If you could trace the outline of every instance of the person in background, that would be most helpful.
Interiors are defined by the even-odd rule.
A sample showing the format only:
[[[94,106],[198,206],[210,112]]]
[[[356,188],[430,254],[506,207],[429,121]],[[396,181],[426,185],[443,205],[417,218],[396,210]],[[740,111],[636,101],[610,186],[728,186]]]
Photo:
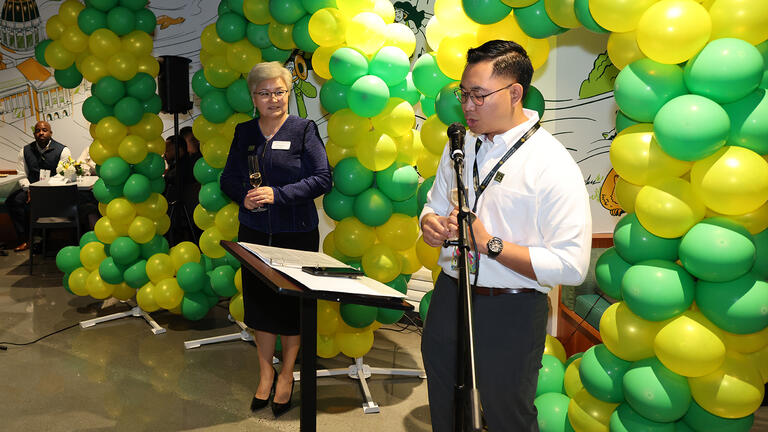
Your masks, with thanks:
[[[318,217],[314,199],[330,191],[332,182],[330,168],[324,146],[314,122],[288,113],[288,104],[292,80],[292,74],[278,62],[258,63],[249,73],[247,81],[259,117],[237,125],[234,137],[220,181],[222,190],[235,202],[239,204],[239,241],[285,248],[314,251],[319,251]],[[299,298],[279,295],[244,268],[242,274],[246,324],[254,330],[258,351],[260,380],[251,403],[251,410],[256,410],[267,406],[272,395],[272,411],[276,417],[290,409],[293,390],[293,371],[299,347]],[[259,158],[261,185],[252,186],[249,182],[249,155]],[[278,376],[272,365],[277,335],[281,337],[283,366]]]
[[[87,146],[81,153],[77,160],[81,165],[84,171],[84,176],[91,176],[96,175],[96,163],[91,159],[89,151],[91,147]]]
[[[186,126],[180,129],[179,134],[186,146],[186,152],[193,158],[193,163],[197,161],[201,157],[200,150],[200,142],[194,135],[192,127]]]
[[[521,106],[530,84],[533,68],[526,52],[519,44],[509,41],[493,40],[468,51],[467,62],[456,94],[470,130],[465,138],[464,183],[468,190],[468,204],[476,216],[472,224],[478,257],[471,259],[470,280],[476,283],[472,290],[477,387],[489,431],[539,431],[534,399],[545,341],[547,317],[547,293],[558,284],[579,285],[585,278],[589,262],[592,231],[589,199],[581,171],[566,148],[550,134],[540,127],[537,113]],[[441,248],[439,263],[443,269],[437,280],[423,331],[422,352],[427,379],[433,431],[453,431],[457,345],[464,335],[457,335],[458,273],[456,247]],[[444,150],[433,185],[420,218],[424,241],[437,248],[457,233],[456,207],[451,201],[454,172],[449,150]],[[506,154],[512,155],[503,163]]]
[[[28,242],[29,218],[29,204],[30,200],[29,185],[40,180],[40,170],[48,170],[51,175],[55,175],[58,163],[72,156],[69,148],[52,138],[52,130],[49,122],[41,121],[35,124],[33,132],[35,141],[24,146],[18,154],[17,172],[22,176],[19,181],[21,188],[9,196],[6,202],[9,210],[9,214],[18,238],[19,244],[14,250],[18,252],[27,250],[30,246]]]
[[[202,156],[200,150],[200,143],[194,135],[192,127],[187,126],[180,129],[179,134],[182,140],[182,144],[185,144],[186,155],[184,159],[184,171],[185,186],[183,194],[188,210],[193,211],[195,207],[199,204],[199,193],[201,186],[194,177],[194,167],[197,162]]]

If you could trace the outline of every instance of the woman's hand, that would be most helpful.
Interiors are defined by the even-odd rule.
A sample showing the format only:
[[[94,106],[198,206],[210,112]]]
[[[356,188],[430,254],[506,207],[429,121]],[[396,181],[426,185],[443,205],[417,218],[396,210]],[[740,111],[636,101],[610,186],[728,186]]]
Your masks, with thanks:
[[[261,187],[250,189],[247,194],[244,200],[244,207],[249,210],[259,207],[265,204],[274,204],[274,192],[271,187],[265,186],[267,187]]]

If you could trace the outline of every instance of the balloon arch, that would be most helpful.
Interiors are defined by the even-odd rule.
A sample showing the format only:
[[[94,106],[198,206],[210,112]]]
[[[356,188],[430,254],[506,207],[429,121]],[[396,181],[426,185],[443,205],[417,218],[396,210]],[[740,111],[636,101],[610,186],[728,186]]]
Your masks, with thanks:
[[[252,118],[254,109],[244,78],[255,62],[287,60],[297,48],[310,56],[313,73],[325,80],[320,92],[321,105],[330,115],[326,148],[333,169],[334,190],[324,197],[324,209],[337,225],[323,242],[323,251],[360,268],[369,276],[405,293],[409,275],[424,266],[436,273],[438,252],[421,241],[416,217],[423,206],[446,140],[446,125],[464,118],[453,91],[464,67],[466,49],[492,39],[513,39],[527,49],[535,68],[543,66],[549,54],[548,37],[582,26],[593,32],[608,34],[607,53],[620,72],[613,89],[619,110],[609,159],[619,175],[615,195],[627,214],[615,227],[615,245],[599,258],[595,272],[601,289],[616,300],[599,322],[603,343],[567,360],[560,344],[548,338],[536,399],[541,430],[712,430],[747,431],[761,402],[768,373],[768,147],[768,41],[768,2],[753,0],[438,0],[424,32],[431,51],[410,63],[417,41],[408,26],[394,22],[395,12],[389,0],[222,0],[218,20],[201,31],[202,67],[191,79],[202,113],[193,123],[203,156],[194,166],[194,178],[202,185],[193,221],[204,231],[198,245],[186,241],[171,248],[163,237],[170,225],[164,196],[162,123],[155,79],[160,67],[151,54],[156,19],[143,0],[66,0],[45,26],[50,39],[35,47],[39,63],[54,68],[58,84],[73,89],[84,79],[94,84],[82,108],[93,138],[89,151],[101,177],[93,188],[102,217],[79,245],[63,248],[56,257],[65,288],[78,296],[133,298],[147,312],[164,308],[192,320],[201,319],[221,297],[230,297],[230,313],[242,320],[240,264],[218,245],[237,236],[238,207],[223,194],[218,183],[236,124]],[[403,312],[320,301],[318,308],[318,355],[361,357],[371,348],[376,327],[399,320]],[[545,99],[533,87],[524,105],[543,113]],[[414,106],[428,117],[416,131]],[[428,309],[429,295],[422,302],[422,315]]]

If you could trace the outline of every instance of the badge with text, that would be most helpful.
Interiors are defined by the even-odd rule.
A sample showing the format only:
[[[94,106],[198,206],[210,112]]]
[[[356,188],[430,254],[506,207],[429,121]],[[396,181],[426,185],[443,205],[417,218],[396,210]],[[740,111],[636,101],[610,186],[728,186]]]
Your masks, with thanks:
[[[460,255],[458,248],[454,248],[451,258],[451,269],[457,271],[458,271],[458,263]],[[470,274],[477,274],[477,261],[474,252],[469,253],[469,260]]]
[[[290,148],[291,142],[289,141],[273,141],[272,144],[272,149],[275,150],[289,150]]]
[[[504,177],[504,173],[501,172],[497,172],[494,177],[494,181],[501,183]]]

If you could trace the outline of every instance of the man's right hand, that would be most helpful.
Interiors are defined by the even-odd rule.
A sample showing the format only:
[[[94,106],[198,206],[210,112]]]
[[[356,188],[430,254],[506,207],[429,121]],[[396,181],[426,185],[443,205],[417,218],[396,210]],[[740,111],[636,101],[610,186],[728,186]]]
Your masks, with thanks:
[[[423,216],[421,225],[424,241],[429,245],[433,247],[442,247],[443,241],[448,239],[451,233],[449,227],[449,217],[439,216],[436,214],[432,213]]]

